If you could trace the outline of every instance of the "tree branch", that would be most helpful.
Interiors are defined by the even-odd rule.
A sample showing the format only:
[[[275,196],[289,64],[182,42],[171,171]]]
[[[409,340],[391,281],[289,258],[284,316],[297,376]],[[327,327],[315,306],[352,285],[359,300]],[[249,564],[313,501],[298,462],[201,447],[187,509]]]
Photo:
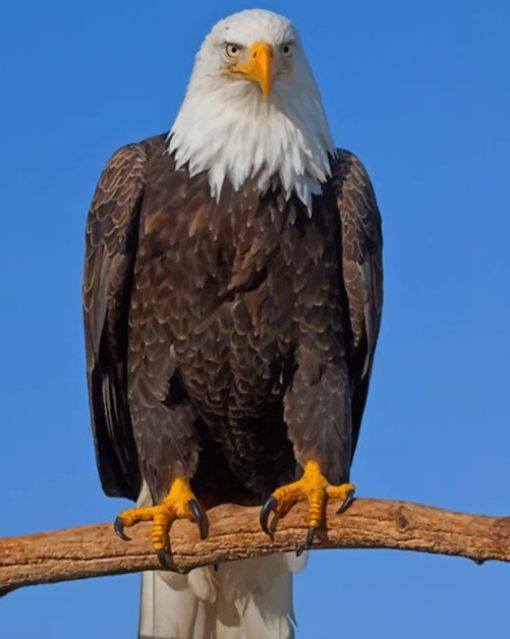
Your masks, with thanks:
[[[510,517],[491,517],[459,513],[410,503],[385,500],[359,499],[342,515],[335,515],[335,505],[330,503],[328,509],[328,529],[318,532],[313,548],[380,548],[410,550],[467,557],[479,563],[489,560],[510,561]],[[4,593],[22,586],[156,569],[161,568],[150,546],[151,523],[142,523],[127,531],[133,537],[131,542],[120,541],[113,532],[111,524],[92,525],[27,536],[0,539],[0,592]],[[273,541],[261,531],[258,520],[259,508],[224,505],[209,510],[210,534],[206,540],[200,541],[196,526],[186,521],[177,521],[172,527],[171,535],[173,559],[179,571],[186,572],[194,567],[304,548],[306,534],[306,507],[299,503],[279,524]]]

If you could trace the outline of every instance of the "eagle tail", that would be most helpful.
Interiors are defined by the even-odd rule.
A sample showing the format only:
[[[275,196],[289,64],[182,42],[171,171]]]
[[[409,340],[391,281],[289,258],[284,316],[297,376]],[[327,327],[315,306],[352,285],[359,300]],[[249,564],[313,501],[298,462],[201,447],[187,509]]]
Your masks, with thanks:
[[[261,639],[293,639],[295,622],[292,599],[292,585],[293,573],[302,568],[305,560],[288,555],[274,555],[267,557],[243,560],[220,565],[217,571],[210,567],[198,568],[185,575],[167,572],[147,572],[143,574],[139,639]]]

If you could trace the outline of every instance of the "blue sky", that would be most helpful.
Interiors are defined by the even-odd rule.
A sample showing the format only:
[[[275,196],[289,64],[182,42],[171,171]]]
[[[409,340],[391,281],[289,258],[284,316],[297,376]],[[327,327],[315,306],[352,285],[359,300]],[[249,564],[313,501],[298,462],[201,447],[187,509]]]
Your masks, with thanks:
[[[406,1],[312,2],[276,0],[257,4],[286,14],[297,23],[320,86],[337,143],[359,154],[371,174],[384,217],[386,286],[384,321],[368,409],[353,470],[359,496],[398,498],[478,513],[509,514],[510,407],[508,402],[510,233],[508,186],[510,147],[510,100],[509,59],[510,5],[503,1]],[[196,0],[189,2],[115,0],[79,2],[21,0],[0,7],[1,102],[0,197],[3,241],[0,253],[0,329],[2,336],[0,379],[0,484],[3,490],[0,535],[14,535],[112,519],[126,503],[103,496],[96,474],[87,405],[80,303],[80,287],[85,216],[97,177],[109,155],[119,146],[168,129],[180,104],[194,54],[204,34],[217,19],[252,3]],[[307,570],[296,580],[296,604],[300,639],[392,637],[396,639],[461,636],[466,639],[500,634],[507,625],[510,566],[409,553],[346,550],[314,553]],[[132,575],[23,589],[0,600],[1,635],[13,639],[134,637],[138,610],[138,576]]]

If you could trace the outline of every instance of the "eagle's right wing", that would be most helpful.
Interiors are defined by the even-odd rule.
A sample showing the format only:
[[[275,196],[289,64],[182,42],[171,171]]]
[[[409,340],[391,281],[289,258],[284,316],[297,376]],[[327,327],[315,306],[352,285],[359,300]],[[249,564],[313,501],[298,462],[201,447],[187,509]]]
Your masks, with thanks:
[[[342,275],[347,297],[351,336],[349,352],[349,363],[352,392],[353,446],[353,454],[357,442],[368,391],[370,377],[381,318],[383,292],[382,287],[382,242],[381,219],[373,188],[367,173],[357,157],[340,148],[333,167],[333,181],[341,222],[341,235]]]
[[[83,304],[90,408],[98,468],[104,492],[112,496],[123,496],[136,499],[140,488],[140,474],[127,397],[127,361],[128,318],[133,271],[138,239],[139,213],[144,190],[144,178],[146,154],[143,145],[129,145],[118,150],[108,162],[98,182],[88,217],[86,235],[86,251],[83,284]]]

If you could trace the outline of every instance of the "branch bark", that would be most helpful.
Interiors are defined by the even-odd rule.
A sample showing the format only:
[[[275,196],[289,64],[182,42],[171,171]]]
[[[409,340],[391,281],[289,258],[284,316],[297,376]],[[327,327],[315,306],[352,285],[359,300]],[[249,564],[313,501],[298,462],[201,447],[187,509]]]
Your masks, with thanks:
[[[408,550],[467,557],[479,563],[489,560],[510,561],[510,517],[492,517],[459,513],[411,503],[386,500],[357,499],[344,515],[335,515],[335,505],[329,503],[327,517],[328,529],[318,532],[313,548],[379,548]],[[157,569],[161,568],[150,546],[151,523],[141,523],[127,531],[133,540],[125,543],[116,537],[110,524],[91,525],[26,536],[0,539],[0,592],[4,593],[23,586]],[[228,505],[220,506],[209,510],[210,534],[206,540],[200,541],[196,526],[186,521],[174,522],[171,533],[173,559],[179,571],[186,572],[199,566],[304,548],[306,533],[306,507],[299,503],[279,524],[273,541],[260,530],[258,519],[259,509]]]

